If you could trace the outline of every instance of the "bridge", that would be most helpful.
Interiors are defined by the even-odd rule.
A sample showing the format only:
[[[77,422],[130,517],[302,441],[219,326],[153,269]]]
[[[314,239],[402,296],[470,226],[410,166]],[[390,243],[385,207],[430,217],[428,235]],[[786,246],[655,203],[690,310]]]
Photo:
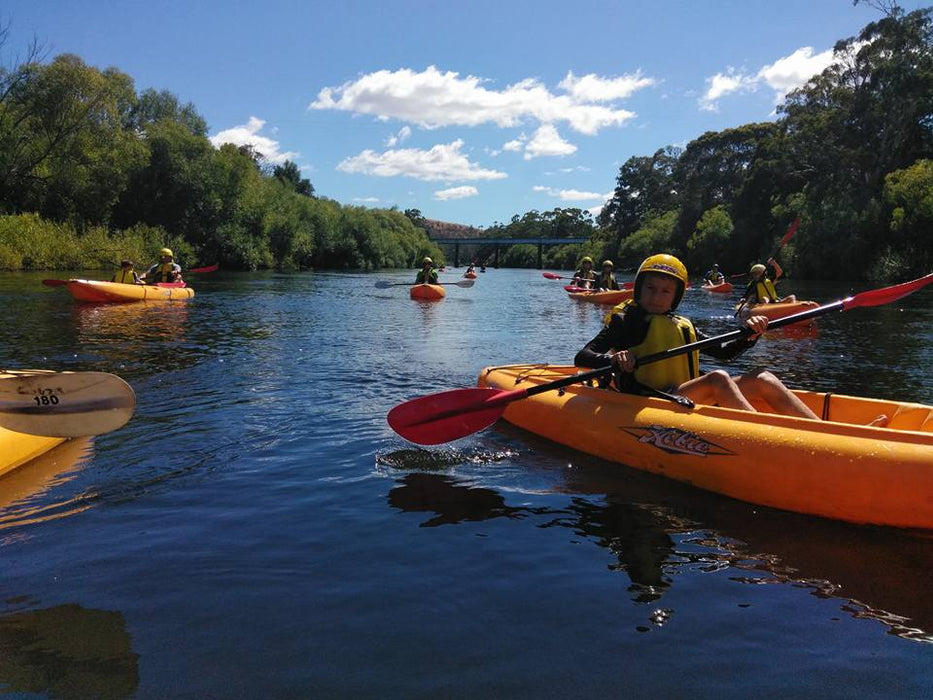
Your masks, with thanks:
[[[484,237],[462,238],[447,237],[443,238],[429,238],[438,245],[454,245],[454,267],[459,267],[460,245],[469,245],[494,246],[494,257],[493,266],[498,267],[500,246],[506,247],[519,244],[526,244],[537,245],[538,249],[537,256],[537,268],[542,269],[543,251],[544,246],[575,244],[582,244],[587,242],[589,238],[506,238]]]

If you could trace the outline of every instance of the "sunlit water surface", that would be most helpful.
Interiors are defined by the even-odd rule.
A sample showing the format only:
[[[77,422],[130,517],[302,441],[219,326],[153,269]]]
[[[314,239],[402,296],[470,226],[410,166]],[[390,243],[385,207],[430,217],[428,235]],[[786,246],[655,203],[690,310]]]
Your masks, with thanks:
[[[0,693],[57,697],[451,697],[928,697],[933,679],[933,539],[826,521],[743,504],[570,451],[503,423],[448,446],[422,450],[394,435],[384,417],[393,406],[420,395],[473,385],[483,366],[534,361],[565,363],[597,332],[605,309],[569,300],[560,285],[535,271],[488,270],[471,289],[452,287],[440,303],[412,302],[405,286],[377,289],[375,282],[408,282],[414,270],[365,275],[215,273],[189,279],[198,295],[188,302],[87,306],[40,282],[47,274],[0,274],[0,367],[113,371],[137,391],[137,412],[129,424],[115,433],[70,443],[0,481]],[[823,316],[812,333],[772,332],[732,367],[769,366],[794,387],[926,402],[933,402],[933,291],[926,290],[892,305]],[[681,309],[711,335],[732,329],[731,299],[691,289]],[[867,286],[789,281],[782,290],[827,303]]]

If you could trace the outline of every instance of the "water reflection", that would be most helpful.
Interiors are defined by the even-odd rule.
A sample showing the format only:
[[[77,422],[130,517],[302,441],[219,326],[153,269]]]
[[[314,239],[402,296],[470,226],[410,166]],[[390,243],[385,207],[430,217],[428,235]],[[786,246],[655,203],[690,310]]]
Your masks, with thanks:
[[[933,644],[933,603],[927,594],[929,571],[933,570],[933,540],[898,532],[853,526],[753,507],[640,473],[625,481],[625,496],[603,491],[601,503],[581,494],[597,494],[601,488],[585,475],[577,484],[572,478],[559,489],[572,495],[566,508],[510,507],[503,496],[491,488],[472,486],[449,475],[420,473],[404,475],[388,495],[388,505],[404,511],[435,514],[420,525],[425,527],[501,518],[532,523],[539,528],[565,528],[610,551],[617,561],[609,569],[625,573],[631,581],[629,591],[635,603],[656,603],[676,584],[678,576],[729,569],[733,581],[740,584],[790,584],[808,589],[812,595],[843,600],[839,610],[853,617],[882,622],[893,635]],[[651,613],[663,617],[652,624],[663,624],[674,612],[662,608]]]
[[[90,437],[69,440],[4,476],[0,481],[0,530],[48,521],[76,514],[91,506],[83,499],[68,495],[64,500],[49,499],[48,495],[54,488],[71,480],[93,457],[93,447]]]
[[[74,603],[35,610],[29,610],[0,616],[0,676],[3,680],[2,694],[17,693],[41,694],[57,698],[123,698],[133,696],[139,685],[138,655],[132,652],[131,641],[122,614],[117,612],[84,608]]]

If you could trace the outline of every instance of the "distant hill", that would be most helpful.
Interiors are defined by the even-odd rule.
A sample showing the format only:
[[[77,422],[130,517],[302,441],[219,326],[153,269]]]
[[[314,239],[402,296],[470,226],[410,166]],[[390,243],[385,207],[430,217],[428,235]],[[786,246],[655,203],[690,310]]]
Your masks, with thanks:
[[[423,219],[423,227],[427,232],[429,237],[433,239],[438,238],[472,238],[481,237],[483,233],[482,229],[477,228],[465,225],[429,219]]]

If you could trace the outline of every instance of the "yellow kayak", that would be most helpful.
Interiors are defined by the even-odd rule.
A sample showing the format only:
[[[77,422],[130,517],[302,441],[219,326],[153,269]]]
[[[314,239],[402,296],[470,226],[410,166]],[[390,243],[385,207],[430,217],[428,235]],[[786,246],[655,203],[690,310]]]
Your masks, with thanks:
[[[560,391],[548,391],[507,404],[503,417],[511,423],[573,449],[684,482],[694,486],[754,504],[850,522],[907,528],[933,529],[933,406],[804,391],[795,392],[823,421],[815,421],[762,412],[756,413],[710,406],[687,409],[666,400],[625,394],[574,383]],[[485,368],[479,375],[479,386],[508,390],[527,388],[566,377],[579,371],[573,366],[525,365]],[[866,425],[882,413],[890,418],[885,428]]]
[[[0,427],[0,476],[1,476],[36,458],[65,441],[65,438],[42,437],[16,432]],[[14,376],[9,372],[0,371],[0,378]]]
[[[178,300],[192,298],[195,291],[183,282],[161,283],[151,285],[142,285],[118,283],[106,281],[75,279],[69,279],[66,284],[67,289],[74,299],[78,301],[97,303],[118,303],[148,300]]]

